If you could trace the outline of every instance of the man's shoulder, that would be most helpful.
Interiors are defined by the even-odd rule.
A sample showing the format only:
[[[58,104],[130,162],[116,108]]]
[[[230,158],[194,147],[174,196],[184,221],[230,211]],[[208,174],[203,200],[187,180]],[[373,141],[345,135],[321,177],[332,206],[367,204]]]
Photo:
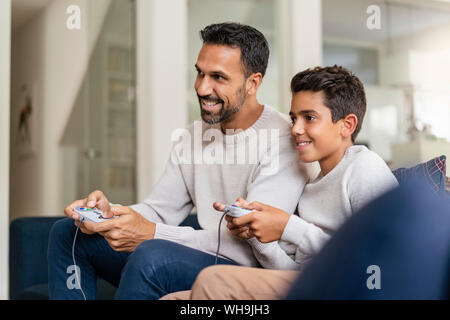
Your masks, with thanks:
[[[284,114],[272,107],[268,105],[264,105],[265,110],[263,114],[264,120],[260,128],[260,129],[273,130],[279,130],[279,136],[290,136],[291,124],[290,119],[288,115]]]

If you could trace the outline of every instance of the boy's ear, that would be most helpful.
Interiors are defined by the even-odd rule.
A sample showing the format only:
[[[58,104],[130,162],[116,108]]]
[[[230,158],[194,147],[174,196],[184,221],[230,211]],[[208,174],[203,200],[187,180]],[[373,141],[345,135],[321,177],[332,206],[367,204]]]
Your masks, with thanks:
[[[251,75],[249,77],[246,82],[246,91],[247,95],[255,95],[257,90],[259,87],[262,81],[262,74],[258,72],[259,73],[254,73]]]
[[[343,118],[342,121],[341,134],[344,138],[351,137],[357,126],[358,120],[357,116],[354,114],[350,114]]]

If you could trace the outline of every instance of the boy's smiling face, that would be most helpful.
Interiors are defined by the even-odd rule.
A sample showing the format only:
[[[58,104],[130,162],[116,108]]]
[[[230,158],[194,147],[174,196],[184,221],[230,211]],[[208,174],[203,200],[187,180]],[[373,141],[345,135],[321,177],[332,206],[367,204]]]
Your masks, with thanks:
[[[355,121],[356,116],[350,115],[335,122],[332,121],[332,117],[331,110],[324,103],[324,95],[322,91],[317,92],[309,91],[301,91],[294,94],[292,99],[291,106],[290,115],[292,123],[291,135],[296,144],[300,160],[304,162],[308,162],[319,161],[324,176],[337,165],[342,158],[347,148],[352,145],[351,136],[348,120]]]

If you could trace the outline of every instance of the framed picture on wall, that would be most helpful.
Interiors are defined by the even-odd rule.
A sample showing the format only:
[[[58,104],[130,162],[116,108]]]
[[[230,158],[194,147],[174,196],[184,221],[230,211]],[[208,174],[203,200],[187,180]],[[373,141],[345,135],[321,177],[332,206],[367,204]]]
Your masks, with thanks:
[[[37,141],[36,130],[37,92],[37,85],[24,84],[20,87],[20,91],[18,95],[18,100],[16,108],[16,112],[15,121],[11,124],[14,130],[16,153],[19,158],[23,158],[35,155]]]

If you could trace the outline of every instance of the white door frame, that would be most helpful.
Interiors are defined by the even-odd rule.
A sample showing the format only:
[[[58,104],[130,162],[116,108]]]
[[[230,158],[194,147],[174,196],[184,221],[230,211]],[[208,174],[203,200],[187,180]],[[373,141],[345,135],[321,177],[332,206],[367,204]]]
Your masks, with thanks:
[[[0,151],[0,229],[0,299],[4,300],[9,299],[9,165],[10,133],[10,77],[11,55],[11,0],[2,0],[0,3],[0,46],[2,49],[0,51]]]

